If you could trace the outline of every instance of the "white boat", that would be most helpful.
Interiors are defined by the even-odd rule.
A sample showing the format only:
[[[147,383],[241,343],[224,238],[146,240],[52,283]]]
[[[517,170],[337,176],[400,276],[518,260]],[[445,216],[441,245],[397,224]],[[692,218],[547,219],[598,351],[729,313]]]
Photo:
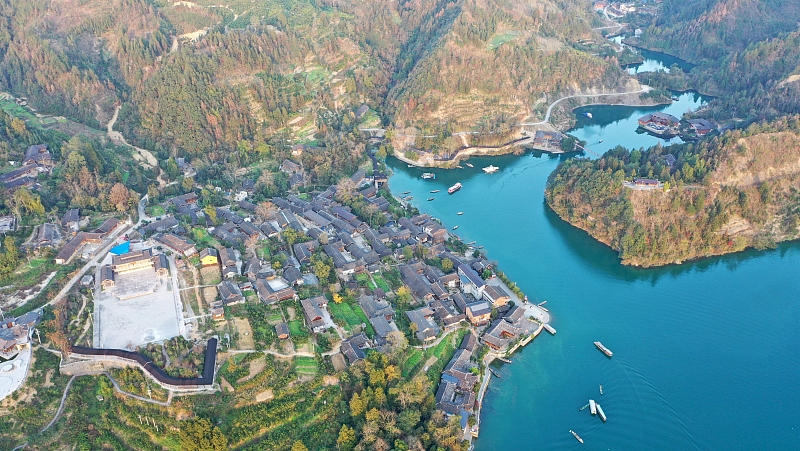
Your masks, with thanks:
[[[597,413],[600,419],[604,422],[606,422],[606,416],[599,403],[597,405],[596,403]]]
[[[430,193],[437,193],[441,190],[436,189],[435,190],[431,190]]]
[[[483,168],[482,169],[483,171],[490,174],[495,172],[501,168],[491,165]]]
[[[555,335],[556,333],[556,329],[551,326],[550,324],[546,323],[543,324],[544,329],[550,333],[551,335]]]
[[[582,444],[584,443],[583,439],[576,433],[572,430],[568,431]]]
[[[596,415],[597,414],[597,410],[596,406],[597,406],[596,402],[594,400],[590,399],[589,402],[590,407],[590,411],[592,415]]]
[[[453,230],[455,230],[459,228],[459,226],[457,225],[453,227]]]
[[[602,396],[603,394],[603,387],[601,383],[599,386],[599,391]]]
[[[593,118],[593,117],[592,113],[588,112],[584,112],[583,115],[588,118]]]
[[[609,358],[613,356],[613,352],[602,344],[601,342],[597,341],[593,343],[595,344],[594,345]]]
[[[471,164],[467,162],[464,163],[469,167],[472,168],[475,167]]]
[[[457,215],[462,215],[465,213],[463,212],[458,212]]]
[[[454,193],[462,188],[462,184],[459,182],[457,182],[457,183],[449,188],[448,191],[449,194],[453,194]]]
[[[424,179],[435,179],[435,174],[433,173],[429,173],[425,172],[427,173],[423,173],[421,177]]]

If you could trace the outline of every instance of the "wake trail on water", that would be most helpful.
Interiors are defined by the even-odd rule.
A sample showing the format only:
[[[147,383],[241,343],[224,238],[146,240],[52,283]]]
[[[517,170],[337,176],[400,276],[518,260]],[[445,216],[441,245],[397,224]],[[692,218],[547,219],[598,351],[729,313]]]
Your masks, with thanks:
[[[675,431],[670,431],[665,429],[658,432],[667,434],[669,442],[675,444],[675,449],[700,451],[704,449],[696,442],[689,429],[679,414],[664,395],[630,362],[622,358],[615,357],[618,367],[625,376],[637,394],[644,418],[652,418],[654,427],[660,428],[664,425],[669,425]],[[645,443],[652,440],[654,432],[645,430],[646,428],[642,428],[642,432],[646,434]],[[655,409],[647,408],[655,403]],[[642,391],[645,394],[643,398]]]

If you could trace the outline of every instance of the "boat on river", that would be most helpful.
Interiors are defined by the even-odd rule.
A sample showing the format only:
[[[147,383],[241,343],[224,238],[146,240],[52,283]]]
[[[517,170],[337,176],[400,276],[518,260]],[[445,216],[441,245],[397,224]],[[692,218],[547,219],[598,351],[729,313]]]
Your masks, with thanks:
[[[457,215],[462,215],[465,213],[463,212],[458,212]]]
[[[427,173],[424,173],[420,176],[424,179],[435,179],[435,174],[433,173],[425,172]]]
[[[455,230],[459,228],[459,226],[457,225],[453,227],[453,230]]]
[[[591,112],[584,112],[583,115],[584,116],[590,119],[594,117],[593,116]]]
[[[589,402],[590,411],[592,415],[596,415],[597,413],[596,403],[594,400],[590,399]]]
[[[467,162],[464,163],[469,167],[472,168],[475,166]]]
[[[431,197],[426,200],[428,201],[432,201],[436,198],[433,197]]]
[[[613,352],[602,344],[601,342],[595,340],[594,345],[609,358],[613,356]]]
[[[596,403],[597,413],[600,419],[604,422],[606,422],[606,416],[599,403],[597,405]]]
[[[410,191],[405,191],[400,194],[406,195],[410,193]]]
[[[603,395],[603,387],[601,383],[599,386],[599,388],[600,394]]]
[[[568,431],[582,444],[584,443],[583,439],[575,432],[572,430]]]
[[[463,185],[459,182],[457,182],[457,183],[449,188],[448,191],[449,194],[452,194],[461,189]]]
[[[579,407],[579,411],[582,411],[589,407],[589,404],[588,403],[586,404],[580,408]]]
[[[434,189],[436,190],[431,190],[430,193],[437,193],[441,191],[438,189]]]
[[[501,168],[491,165],[489,166],[482,168],[482,170],[486,173],[490,174],[495,172]]]
[[[543,324],[544,329],[552,335],[555,335],[556,333],[556,329],[551,326],[550,324],[546,323]]]
[[[404,201],[408,201],[413,200],[413,196],[406,196],[402,198]]]

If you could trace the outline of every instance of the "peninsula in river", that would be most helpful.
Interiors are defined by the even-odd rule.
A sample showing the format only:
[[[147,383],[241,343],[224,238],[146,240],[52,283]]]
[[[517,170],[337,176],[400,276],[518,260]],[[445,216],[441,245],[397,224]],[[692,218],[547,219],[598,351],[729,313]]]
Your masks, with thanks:
[[[790,116],[768,124],[754,125],[743,131],[734,131],[697,143],[630,151],[619,147],[610,151],[598,160],[574,159],[565,161],[549,178],[546,190],[546,202],[560,217],[618,251],[623,264],[648,267],[677,263],[697,258],[734,252],[750,247],[761,249],[774,247],[777,242],[797,239],[800,220],[800,156],[795,152],[800,145],[800,117]]]

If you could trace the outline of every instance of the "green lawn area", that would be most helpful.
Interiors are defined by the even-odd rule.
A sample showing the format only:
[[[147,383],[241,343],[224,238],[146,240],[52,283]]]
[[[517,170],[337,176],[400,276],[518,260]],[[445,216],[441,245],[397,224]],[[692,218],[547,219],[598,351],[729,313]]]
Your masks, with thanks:
[[[313,357],[295,357],[295,370],[298,374],[303,375],[316,375],[318,371],[317,362]]]
[[[377,274],[372,276],[374,280],[376,285],[387,293],[391,291],[391,289],[389,285],[386,281],[381,275]]]
[[[309,335],[302,321],[299,320],[289,321],[288,325],[290,330],[290,334],[294,337],[301,338]]]
[[[517,38],[521,33],[517,31],[509,31],[494,35],[490,40],[487,45],[490,50],[493,50],[508,42]]]
[[[257,248],[256,252],[257,252],[259,258],[263,260],[269,260],[270,258],[270,254],[268,246],[265,246],[261,248]]]
[[[375,283],[373,283],[369,276],[369,275],[362,273],[356,275],[356,279],[359,285],[360,286],[364,287],[368,287],[372,290],[376,289],[375,288]]]
[[[9,99],[5,100],[0,100],[0,108],[8,114],[15,117],[25,120],[35,121],[36,119],[35,115],[28,110],[28,109],[21,106],[17,105],[15,101]]]
[[[280,311],[276,310],[272,310],[267,317],[267,321],[271,323],[275,322],[279,322],[283,321],[283,317],[280,312]]]
[[[148,216],[152,216],[155,217],[164,215],[166,213],[164,208],[160,205],[152,205],[147,207],[146,212]]]
[[[216,247],[220,245],[220,243],[210,235],[208,233],[204,228],[198,227],[192,228],[192,237],[194,240],[198,249],[201,249],[207,247]]]

